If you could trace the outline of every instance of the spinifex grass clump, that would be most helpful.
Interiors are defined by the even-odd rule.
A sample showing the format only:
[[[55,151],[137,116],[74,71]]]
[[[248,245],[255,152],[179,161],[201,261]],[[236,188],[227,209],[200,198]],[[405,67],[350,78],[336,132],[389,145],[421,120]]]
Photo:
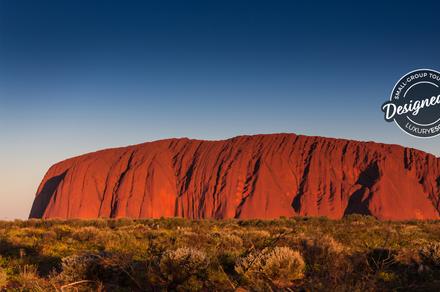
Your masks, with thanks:
[[[275,247],[273,248],[267,248],[261,251],[256,251],[251,253],[245,257],[241,258],[237,263],[235,268],[236,272],[244,277],[250,283],[263,282],[259,285],[264,285],[265,281],[279,288],[292,286],[296,280],[302,279],[304,276],[305,263],[303,258],[299,252],[287,247]]]
[[[39,220],[0,222],[0,290],[47,291],[164,291],[168,290],[187,291],[233,291],[237,289],[254,291],[299,290],[353,291],[402,290],[436,291],[440,289],[440,221],[380,222],[371,217],[351,216],[343,220],[329,220],[325,218],[283,218],[279,220],[224,220],[220,221],[208,220],[195,221],[180,219],[62,220]]]

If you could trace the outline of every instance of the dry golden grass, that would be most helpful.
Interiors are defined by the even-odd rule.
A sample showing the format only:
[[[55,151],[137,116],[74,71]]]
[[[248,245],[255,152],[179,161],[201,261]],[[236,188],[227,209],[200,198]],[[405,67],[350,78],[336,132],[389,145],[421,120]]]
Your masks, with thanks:
[[[380,290],[412,290],[427,291],[440,289],[440,221],[380,222],[371,217],[351,216],[345,219],[335,221],[322,218],[284,218],[277,220],[224,220],[220,221],[208,220],[161,219],[81,220],[37,220],[0,222],[0,290],[33,291],[192,291],[219,291],[250,290],[254,291],[299,290],[375,291]]]

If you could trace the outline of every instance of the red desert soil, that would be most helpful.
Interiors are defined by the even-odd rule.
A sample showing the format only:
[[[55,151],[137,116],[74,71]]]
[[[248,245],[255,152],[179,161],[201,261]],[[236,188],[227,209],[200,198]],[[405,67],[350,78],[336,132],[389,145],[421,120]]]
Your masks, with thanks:
[[[277,218],[281,216],[327,216],[335,219],[354,213],[371,215],[383,220],[440,219],[440,159],[418,150],[392,145],[289,134],[271,134],[269,135],[241,136],[222,141],[203,141],[184,138],[163,140],[120,148],[104,150],[69,159],[56,164],[50,168],[40,185],[30,214],[30,218],[117,218],[121,217],[150,218],[177,216],[191,218]]]

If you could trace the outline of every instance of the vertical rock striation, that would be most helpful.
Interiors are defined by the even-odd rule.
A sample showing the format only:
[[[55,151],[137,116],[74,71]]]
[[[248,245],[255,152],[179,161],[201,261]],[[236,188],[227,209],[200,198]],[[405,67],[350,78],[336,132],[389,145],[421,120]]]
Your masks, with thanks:
[[[271,134],[269,135],[241,136],[222,141],[205,141],[184,139],[169,139],[91,153],[60,162],[50,168],[40,185],[30,214],[30,218],[117,218],[121,217],[150,218],[179,216],[189,218],[261,218],[266,219],[284,216],[326,216],[330,218],[339,218],[352,213],[371,215],[383,220],[428,219],[440,219],[440,159],[424,152],[399,146],[319,137],[310,137],[291,134]]]

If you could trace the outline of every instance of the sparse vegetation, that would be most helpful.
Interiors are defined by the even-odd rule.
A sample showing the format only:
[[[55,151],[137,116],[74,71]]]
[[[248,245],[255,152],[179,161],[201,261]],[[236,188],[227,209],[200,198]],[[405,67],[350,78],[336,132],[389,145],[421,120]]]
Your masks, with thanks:
[[[0,222],[0,290],[37,291],[183,291],[235,291],[273,291],[278,290],[295,291],[303,289],[307,291],[358,291],[401,290],[438,291],[440,287],[440,221],[381,222],[369,217],[353,215],[341,220],[329,220],[325,218],[282,218],[278,220],[221,220],[148,219],[92,220],[34,220],[7,222]]]

